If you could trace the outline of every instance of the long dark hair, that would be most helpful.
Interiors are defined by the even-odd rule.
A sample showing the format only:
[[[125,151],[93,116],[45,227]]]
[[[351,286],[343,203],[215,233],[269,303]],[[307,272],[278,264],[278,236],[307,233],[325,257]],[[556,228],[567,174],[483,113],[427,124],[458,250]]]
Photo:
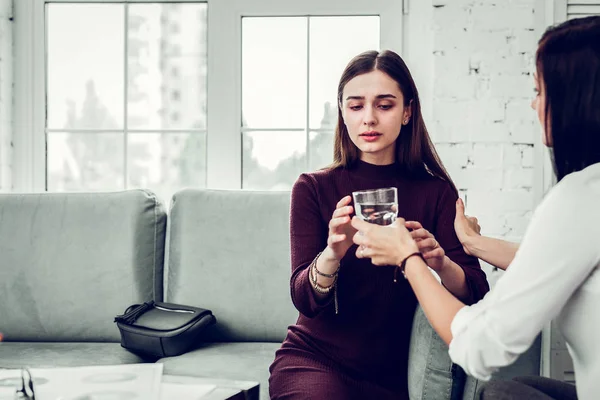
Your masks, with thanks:
[[[350,61],[343,72],[338,85],[338,119],[335,132],[334,145],[334,161],[330,168],[347,168],[353,165],[359,158],[360,152],[350,138],[342,116],[342,101],[343,91],[346,84],[356,76],[378,70],[383,72],[396,81],[403,95],[405,108],[410,105],[412,114],[408,124],[402,128],[402,132],[396,141],[396,162],[412,173],[427,173],[448,182],[457,193],[456,187],[444,167],[431,141],[422,116],[418,91],[408,68],[400,56],[392,51],[387,50],[381,52],[369,51],[359,54]]]
[[[540,40],[536,55],[536,68],[546,100],[545,109],[545,134],[550,136],[552,141],[554,170],[559,181],[567,175],[585,168],[590,165],[600,162],[600,16],[591,16],[567,21],[546,30]]]

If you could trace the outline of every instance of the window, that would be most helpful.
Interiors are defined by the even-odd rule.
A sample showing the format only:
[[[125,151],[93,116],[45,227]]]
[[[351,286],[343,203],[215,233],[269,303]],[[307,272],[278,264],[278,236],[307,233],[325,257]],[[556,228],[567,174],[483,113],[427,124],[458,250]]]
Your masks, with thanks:
[[[405,3],[397,0],[280,0],[276,2],[265,0],[118,0],[19,0],[15,5],[15,106],[14,158],[13,179],[16,190],[87,191],[148,187],[166,201],[174,191],[186,186],[219,188],[288,189],[299,174],[331,163],[333,131],[336,119],[335,92],[340,73],[351,57],[366,49],[389,48],[403,54],[404,33],[419,30],[419,25],[404,26]],[[422,14],[432,5],[413,1],[411,7]],[[429,53],[414,45],[410,56]],[[415,71],[415,80],[428,81]],[[426,103],[427,89],[421,89]]]
[[[333,148],[333,135],[337,118],[336,96],[338,80],[347,62],[358,53],[370,49],[379,49],[379,16],[333,16],[329,17],[243,17],[242,22],[242,187],[252,189],[289,189],[300,173],[321,168],[331,163]],[[361,26],[361,34],[349,40],[342,32],[351,32],[355,26]]]
[[[46,129],[47,151],[46,175],[47,189],[51,191],[111,190],[135,187],[148,187],[167,199],[179,186],[205,186],[206,75],[200,72],[206,63],[206,4],[182,4],[176,9],[173,5],[156,3],[122,4],[73,3],[67,4],[47,3],[46,8],[47,60],[46,64],[47,110]],[[185,97],[185,102],[177,101],[180,97]],[[170,117],[164,119],[164,110]],[[161,89],[167,89],[167,97]],[[185,30],[187,35],[179,34]]]
[[[344,67],[351,57],[365,50],[376,48],[392,49],[402,54],[404,2],[397,0],[280,0],[275,2],[267,0],[221,0],[208,3],[214,20],[209,21],[209,52],[208,122],[207,186],[214,188],[240,188],[268,190],[289,189],[300,172],[322,167],[332,161],[332,137],[337,82]],[[422,11],[427,9],[426,2],[410,2]]]

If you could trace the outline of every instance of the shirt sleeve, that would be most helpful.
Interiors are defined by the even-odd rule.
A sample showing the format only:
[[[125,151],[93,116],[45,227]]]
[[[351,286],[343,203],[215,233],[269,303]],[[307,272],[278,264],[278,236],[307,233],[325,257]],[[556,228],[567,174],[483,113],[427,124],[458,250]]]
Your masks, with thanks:
[[[577,288],[581,285],[600,261],[600,252],[597,239],[600,235],[599,221],[600,213],[589,198],[576,188],[556,187],[546,196],[534,214],[513,261],[492,291],[487,294],[483,300],[473,306],[461,308],[450,325],[453,337],[449,349],[450,358],[470,375],[482,380],[488,380],[498,368],[514,363],[517,357],[528,349],[545,324],[556,317]]]
[[[299,312],[310,318],[314,317],[325,308],[332,306],[333,292],[324,300],[317,297],[309,279],[309,266],[316,256],[326,247],[328,230],[327,225],[329,221],[324,222],[320,212],[318,194],[316,188],[316,183],[309,175],[303,174],[298,179],[293,186],[291,196],[290,222],[291,258],[292,273],[290,282],[292,302]]]
[[[454,221],[456,213],[456,203],[458,196],[447,183],[438,202],[437,211],[437,220],[433,234],[449,258],[462,268],[464,272],[466,282],[469,292],[467,298],[460,299],[467,304],[472,304],[483,298],[483,297],[489,290],[489,285],[485,273],[482,269],[477,258],[466,254],[454,230]]]

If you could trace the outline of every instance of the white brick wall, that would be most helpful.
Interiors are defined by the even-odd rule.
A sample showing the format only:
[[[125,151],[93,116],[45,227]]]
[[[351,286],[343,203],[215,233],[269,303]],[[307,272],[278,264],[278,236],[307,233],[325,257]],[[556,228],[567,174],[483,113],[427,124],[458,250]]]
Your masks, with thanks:
[[[535,121],[535,115],[529,106],[533,91],[533,61],[537,38],[534,28],[534,0],[505,1],[489,0],[434,0],[434,92],[433,119],[430,131],[443,160],[466,202],[467,212],[478,217],[484,234],[516,241],[520,240],[530,218],[534,200],[533,195],[534,139],[540,132]],[[484,264],[489,279],[494,282],[500,274]]]
[[[533,57],[537,38],[534,32],[534,0],[506,1],[484,0],[462,0],[444,1],[436,0],[434,4],[434,88],[433,123],[430,130],[442,158],[466,201],[468,212],[479,216],[484,234],[515,239],[521,238],[533,204],[533,142],[539,131],[535,124],[535,116],[529,105],[532,94]]]
[[[11,186],[12,144],[11,138],[13,114],[13,74],[12,61],[13,57],[12,22],[13,11],[12,0],[0,0],[0,190],[10,190]]]

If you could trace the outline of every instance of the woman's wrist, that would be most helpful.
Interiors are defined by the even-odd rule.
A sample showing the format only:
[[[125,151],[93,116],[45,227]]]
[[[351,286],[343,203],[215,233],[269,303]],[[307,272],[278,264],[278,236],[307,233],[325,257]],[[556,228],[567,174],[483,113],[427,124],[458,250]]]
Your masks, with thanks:
[[[340,264],[340,260],[336,257],[334,252],[328,245],[323,251],[320,256],[319,259],[323,261],[324,265],[324,267],[327,266],[331,266],[334,270]]]
[[[423,258],[415,256],[405,259],[404,269],[403,273],[406,278],[409,279],[411,275],[415,274],[420,270],[426,270],[429,274],[429,269],[426,263]]]
[[[468,253],[473,256],[478,257],[480,247],[480,243],[482,236],[480,235],[474,235],[472,236],[468,236],[467,238],[462,244]]]
[[[317,258],[315,267],[319,284],[324,286],[328,286],[332,284],[334,280],[334,277],[329,277],[326,275],[332,275],[337,273],[340,267],[340,263],[334,255],[330,248],[326,247],[324,251]]]

